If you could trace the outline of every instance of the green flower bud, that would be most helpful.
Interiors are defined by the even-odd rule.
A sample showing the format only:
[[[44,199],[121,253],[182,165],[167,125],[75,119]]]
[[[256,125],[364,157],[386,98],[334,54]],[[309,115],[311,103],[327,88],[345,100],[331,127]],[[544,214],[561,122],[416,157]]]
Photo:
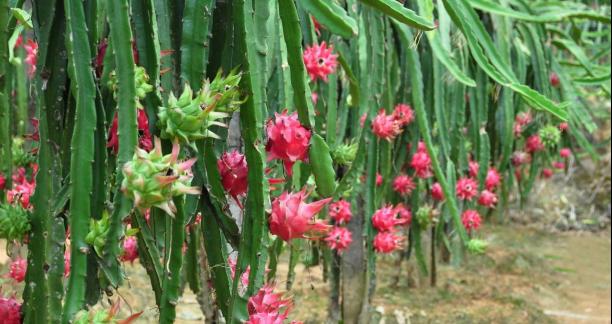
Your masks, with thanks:
[[[85,238],[86,243],[94,247],[94,249],[99,256],[102,256],[102,252],[104,248],[106,242],[106,238],[110,228],[109,216],[107,211],[104,211],[102,216],[100,220],[91,219],[90,224],[90,228],[88,233]]]
[[[547,125],[539,130],[539,136],[541,137],[542,141],[542,142],[546,147],[550,149],[555,147],[559,142],[561,138],[561,133],[558,127],[551,125]]]

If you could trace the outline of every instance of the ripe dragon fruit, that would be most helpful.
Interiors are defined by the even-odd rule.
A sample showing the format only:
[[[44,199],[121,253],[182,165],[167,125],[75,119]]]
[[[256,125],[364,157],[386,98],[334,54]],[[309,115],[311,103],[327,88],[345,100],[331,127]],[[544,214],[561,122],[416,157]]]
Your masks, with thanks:
[[[247,266],[246,270],[243,272],[240,278],[240,282],[243,288],[247,287],[249,283],[250,269],[251,271],[250,266]],[[235,257],[229,256],[228,257],[227,261],[229,266],[232,280],[236,277],[235,276],[237,261]]]
[[[478,183],[472,178],[466,177],[468,178],[461,178],[457,181],[456,188],[456,193],[458,198],[462,200],[472,200],[478,193]]]
[[[551,72],[549,76],[549,81],[551,86],[557,88],[560,86],[560,79],[557,73],[555,72]]]
[[[121,256],[121,261],[125,262],[129,262],[133,263],[138,257],[137,241],[136,237],[132,236],[126,236],[123,242],[123,250]]]
[[[351,207],[351,203],[347,201],[343,200],[339,200],[330,204],[328,211],[330,217],[338,224],[347,223],[351,220],[352,216]]]
[[[550,178],[554,175],[554,171],[552,169],[548,168],[544,168],[542,171],[542,175],[545,179],[549,179]]]
[[[309,144],[311,136],[311,131],[302,126],[298,119],[297,112],[288,114],[286,110],[280,114],[276,113],[274,119],[269,120],[266,127],[268,141],[266,145],[266,150],[268,153],[268,161],[276,159],[282,160],[284,164],[285,170],[288,175],[292,174],[291,168],[296,161],[304,161],[308,160]]]
[[[478,204],[485,207],[490,208],[494,208],[498,201],[497,195],[494,193],[488,190],[483,190],[480,194],[478,201]]]
[[[444,199],[444,193],[441,185],[437,182],[431,186],[431,195],[434,200],[439,201],[443,201]]]
[[[396,121],[392,115],[387,115],[384,109],[380,109],[378,113],[372,121],[372,132],[379,138],[383,140],[391,141],[395,139],[401,132],[400,123]]]
[[[468,163],[468,169],[470,177],[476,178],[478,177],[479,169],[480,168],[478,162],[471,160]]]
[[[325,239],[324,239],[330,249],[335,250],[339,253],[343,251],[348,248],[352,241],[352,235],[350,231],[344,227],[340,227],[336,226],[330,231]]]
[[[542,151],[545,147],[540,136],[538,134],[534,134],[527,139],[525,143],[525,151],[529,153],[534,153],[540,151]]]
[[[163,155],[160,140],[155,137],[155,146],[153,151],[149,152],[137,148],[133,159],[125,164],[123,168],[124,178],[122,184],[121,189],[128,197],[134,201],[134,206],[138,208],[142,211],[154,206],[160,208],[173,217],[176,208],[172,200],[173,197],[185,194],[199,194],[200,190],[196,187],[189,186],[193,177],[190,171],[191,167],[195,162],[195,158],[190,159],[183,162],[177,162],[180,149],[178,143],[174,143],[171,154]]]
[[[17,300],[13,297],[6,298],[4,297],[0,297],[0,321],[4,324],[21,324],[21,304],[17,302]]]
[[[315,44],[306,48],[303,54],[303,60],[307,71],[310,77],[311,81],[315,81],[318,79],[322,79],[325,83],[328,79],[328,75],[335,72],[338,64],[337,59],[338,55],[333,53],[333,45],[327,46],[326,42],[321,42],[319,45]]]
[[[191,87],[187,84],[178,100],[171,92],[166,106],[159,107],[158,115],[159,119],[158,123],[161,130],[161,138],[177,139],[181,142],[193,145],[193,141],[207,137],[219,138],[216,134],[209,130],[210,126],[215,125],[223,127],[227,126],[217,120],[230,116],[228,112],[236,111],[242,102],[238,86],[242,75],[233,71],[224,78],[219,72],[212,82],[206,81],[203,87],[195,96]]]
[[[562,148],[559,152],[560,157],[563,158],[567,159],[568,158],[571,156],[571,150],[568,148]]]
[[[518,167],[524,164],[527,164],[531,162],[531,155],[528,153],[521,151],[517,151],[515,152],[514,152],[511,158],[511,163],[512,161],[513,166]]]
[[[462,215],[461,219],[464,226],[467,231],[470,232],[474,230],[478,230],[481,224],[481,217],[479,213],[475,210],[467,210],[462,213]]]
[[[247,192],[248,184],[248,169],[247,162],[244,155],[235,150],[230,152],[224,152],[218,160],[217,165],[221,178],[223,187],[229,194],[232,197],[239,203],[238,197],[243,195]]]
[[[405,241],[405,237],[399,235],[391,231],[385,232],[380,232],[376,234],[372,242],[374,250],[379,253],[387,254],[402,249],[403,245]]]
[[[305,203],[309,194],[305,190],[295,193],[290,193],[284,192],[272,202],[272,211],[269,217],[269,228],[271,233],[279,237],[286,242],[296,238],[304,238],[323,235],[328,232],[329,226],[323,222],[315,219],[316,214],[333,198],[328,198],[310,203]]]
[[[485,179],[485,188],[490,191],[496,190],[494,189],[499,186],[501,182],[501,177],[498,171],[494,168],[489,168]]]
[[[276,313],[280,314],[281,312],[287,315],[293,307],[292,299],[284,297],[281,293],[274,293],[275,288],[273,284],[266,284],[254,295],[249,298],[247,305],[248,313],[251,315],[259,313]]]
[[[0,237],[9,241],[21,241],[30,230],[30,226],[28,212],[22,207],[18,205],[4,204],[0,204]]]
[[[138,139],[138,146],[142,149],[146,151],[150,151],[153,147],[152,138],[149,128],[148,118],[146,112],[142,109],[137,109],[137,124],[139,134]],[[115,113],[109,132],[108,138],[107,147],[112,149],[113,153],[117,153],[119,148],[118,127],[118,117],[117,113]]]
[[[397,205],[394,208],[397,213],[397,217],[401,220],[401,225],[405,225],[409,226],[411,224],[412,220],[412,213],[410,209],[406,207],[401,203]]]
[[[27,262],[25,259],[19,258],[11,262],[11,263],[9,267],[9,277],[13,279],[18,283],[24,281],[27,267]]]
[[[410,165],[415,171],[416,176],[423,179],[431,177],[433,174],[432,172],[431,159],[423,142],[419,142],[417,150],[412,157]]]
[[[412,179],[412,178],[404,174],[401,174],[395,178],[392,185],[393,185],[393,190],[402,196],[407,196],[411,194],[414,189],[416,189],[416,185]]]
[[[403,225],[407,224],[411,220],[399,217],[398,210],[391,205],[386,205],[381,208],[375,211],[371,219],[373,227],[377,230],[382,232],[392,230],[395,226],[399,225]]]
[[[414,112],[411,107],[410,105],[400,103],[395,106],[392,115],[394,119],[400,126],[400,127],[404,127],[408,125],[413,121],[415,117]]]

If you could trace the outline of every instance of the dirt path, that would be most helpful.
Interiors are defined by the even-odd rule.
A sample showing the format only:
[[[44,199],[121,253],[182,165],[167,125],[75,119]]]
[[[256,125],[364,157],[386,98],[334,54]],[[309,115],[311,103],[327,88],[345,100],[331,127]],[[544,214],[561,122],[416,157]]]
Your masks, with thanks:
[[[417,276],[417,271],[407,263],[402,266],[412,272],[411,276],[404,270],[398,285],[391,284],[397,270],[394,257],[380,258],[378,264],[379,282],[374,304],[385,324],[398,323],[610,323],[611,281],[610,230],[600,234],[582,233],[549,233],[525,227],[495,226],[485,228],[482,232],[490,245],[486,255],[473,256],[460,268],[444,265],[440,266],[438,274],[438,287],[428,287],[426,278]],[[323,323],[326,317],[328,286],[322,279],[320,268],[305,269],[298,265],[296,279],[292,292],[296,306],[292,317],[308,323]],[[156,320],[157,312],[145,271],[137,264],[126,266],[127,284],[118,291],[127,304],[122,307],[123,316],[131,311],[145,310],[143,316],[136,323],[151,323]],[[204,319],[193,294],[187,289],[177,308],[177,324],[202,323]],[[19,292],[23,286],[13,286],[11,281],[3,279],[3,293]],[[284,287],[287,264],[280,264],[278,282],[280,288]],[[7,273],[6,265],[1,265],[0,274]]]

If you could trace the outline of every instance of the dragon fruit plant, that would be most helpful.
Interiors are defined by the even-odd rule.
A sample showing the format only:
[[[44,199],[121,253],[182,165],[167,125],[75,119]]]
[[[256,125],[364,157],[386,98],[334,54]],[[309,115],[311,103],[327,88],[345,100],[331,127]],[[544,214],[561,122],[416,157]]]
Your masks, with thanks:
[[[483,6],[467,0],[419,1],[373,0],[343,0],[213,1],[209,0],[0,1],[0,95],[0,236],[16,251],[4,285],[16,285],[23,293],[0,298],[0,323],[126,323],[139,316],[140,309],[124,321],[116,320],[118,303],[107,309],[90,307],[125,284],[127,265],[144,266],[161,323],[174,323],[184,284],[197,294],[208,319],[230,323],[293,323],[291,294],[275,292],[282,253],[288,253],[287,286],[296,280],[295,267],[301,262],[310,267],[322,267],[329,283],[329,322],[357,323],[366,316],[377,285],[377,257],[413,263],[435,283],[438,250],[450,253],[453,260],[462,261],[464,252],[486,253],[486,224],[493,215],[502,220],[507,209],[527,206],[534,184],[571,168],[578,156],[598,157],[590,139],[597,126],[581,93],[609,95],[609,79],[599,73],[609,67],[609,59],[595,49],[609,47],[609,6],[539,0],[520,3],[506,11],[506,4]],[[568,35],[548,31],[569,29],[601,31]],[[422,241],[429,235],[429,263]]]

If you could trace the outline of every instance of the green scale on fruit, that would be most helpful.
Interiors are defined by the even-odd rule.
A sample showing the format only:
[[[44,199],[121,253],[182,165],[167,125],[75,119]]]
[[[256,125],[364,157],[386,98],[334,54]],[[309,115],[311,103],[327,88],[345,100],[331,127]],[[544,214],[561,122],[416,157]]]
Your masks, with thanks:
[[[142,211],[152,207],[157,207],[163,210],[170,215],[174,216],[176,208],[172,200],[173,196],[179,196],[185,194],[199,194],[200,190],[196,187],[192,187],[191,183],[193,176],[190,169],[195,162],[195,158],[180,162],[178,160],[178,156],[181,148],[177,142],[174,143],[171,154],[163,155],[160,141],[157,137],[155,140],[155,148],[150,152],[137,148],[133,159],[125,164],[123,168],[124,179],[122,183],[121,190],[134,202],[134,206]]]
[[[244,101],[240,99],[238,85],[241,79],[241,73],[233,72],[223,78],[220,71],[212,82],[207,80],[199,92],[195,96],[190,86],[186,84],[182,94],[178,99],[171,93],[168,100],[167,106],[160,107],[158,115],[162,138],[169,139],[177,139],[182,143],[188,144],[195,149],[194,141],[208,137],[215,138],[220,138],[208,128],[214,125],[225,127],[227,126],[218,120],[228,117],[230,113],[238,109]]]

